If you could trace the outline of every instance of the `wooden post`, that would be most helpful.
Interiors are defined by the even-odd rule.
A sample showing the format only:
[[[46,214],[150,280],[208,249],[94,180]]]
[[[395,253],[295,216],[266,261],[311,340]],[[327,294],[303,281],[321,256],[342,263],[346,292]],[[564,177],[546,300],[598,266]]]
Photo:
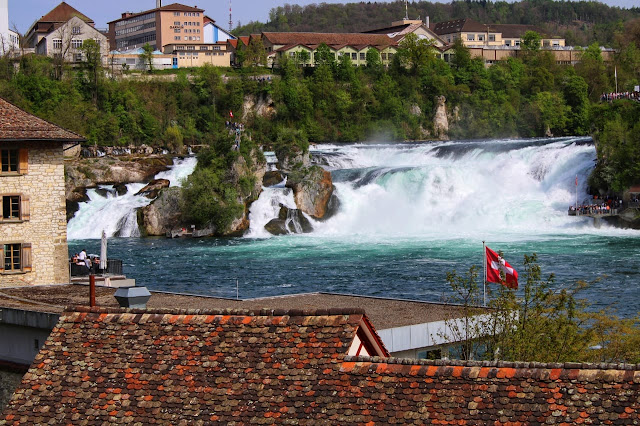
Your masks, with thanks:
[[[90,307],[95,307],[96,305],[96,299],[95,301],[96,295],[95,296],[96,291],[95,276],[96,275],[92,274],[89,276],[90,292]]]

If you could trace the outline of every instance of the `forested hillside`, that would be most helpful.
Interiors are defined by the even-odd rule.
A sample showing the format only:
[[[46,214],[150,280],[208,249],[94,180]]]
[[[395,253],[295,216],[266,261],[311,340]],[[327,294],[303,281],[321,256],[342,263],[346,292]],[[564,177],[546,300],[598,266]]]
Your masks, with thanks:
[[[412,2],[408,3],[408,14],[411,19],[419,18],[423,20],[429,15],[431,23],[464,18],[472,18],[482,23],[517,24],[527,24],[540,26],[551,34],[564,37],[569,45],[587,46],[595,41],[604,46],[614,46],[616,42],[614,33],[622,28],[623,22],[640,17],[640,7],[625,9],[610,6],[594,1],[523,0],[516,3],[466,0],[448,3]],[[343,32],[360,32],[375,28],[385,27],[405,16],[404,1],[382,2],[369,2],[338,4],[287,5],[271,9],[268,23],[252,22],[234,29],[234,34],[244,35],[266,31]]]

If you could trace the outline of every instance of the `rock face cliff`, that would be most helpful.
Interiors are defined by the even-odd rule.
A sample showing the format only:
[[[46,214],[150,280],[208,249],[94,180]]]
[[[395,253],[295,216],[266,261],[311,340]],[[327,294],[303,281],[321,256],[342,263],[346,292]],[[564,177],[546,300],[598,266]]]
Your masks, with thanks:
[[[188,225],[182,221],[181,206],[181,189],[178,187],[164,188],[155,200],[149,205],[138,210],[138,222],[140,226],[141,234],[145,236],[165,236],[173,230],[184,228]]]
[[[449,124],[447,115],[446,102],[446,98],[443,96],[437,96],[436,99],[436,103],[434,119],[433,125],[434,131],[434,136],[442,140],[448,140]]]

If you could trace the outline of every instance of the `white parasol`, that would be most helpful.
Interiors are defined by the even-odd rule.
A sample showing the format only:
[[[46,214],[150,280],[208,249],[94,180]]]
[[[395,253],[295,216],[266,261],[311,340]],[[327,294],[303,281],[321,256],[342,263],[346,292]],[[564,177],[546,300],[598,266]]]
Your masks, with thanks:
[[[100,269],[104,271],[105,270],[107,269],[107,237],[105,232],[103,229],[101,241],[100,262]]]

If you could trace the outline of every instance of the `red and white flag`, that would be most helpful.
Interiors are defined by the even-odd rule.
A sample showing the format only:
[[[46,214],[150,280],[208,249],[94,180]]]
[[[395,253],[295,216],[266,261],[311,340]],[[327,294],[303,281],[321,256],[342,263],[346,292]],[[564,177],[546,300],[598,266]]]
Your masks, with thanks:
[[[233,112],[231,111],[229,111],[229,115],[232,119],[233,117]]]
[[[505,260],[490,248],[486,247],[486,281],[489,282],[501,284],[509,288],[516,289],[518,288],[518,272],[509,265]],[[505,276],[504,281],[501,276],[502,271]]]

